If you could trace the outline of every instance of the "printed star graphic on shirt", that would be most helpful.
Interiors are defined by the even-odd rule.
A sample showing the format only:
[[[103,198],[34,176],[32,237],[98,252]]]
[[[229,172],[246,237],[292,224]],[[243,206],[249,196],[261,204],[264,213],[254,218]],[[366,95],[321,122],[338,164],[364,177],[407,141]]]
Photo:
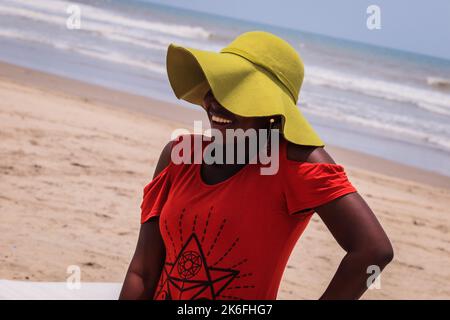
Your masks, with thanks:
[[[194,299],[215,299],[233,280],[240,272],[237,270],[222,268],[217,268],[208,266],[200,243],[194,232],[188,239],[173,263],[166,263],[163,269],[165,279],[160,290],[156,296],[160,296],[167,300],[176,299],[181,299],[185,300]]]

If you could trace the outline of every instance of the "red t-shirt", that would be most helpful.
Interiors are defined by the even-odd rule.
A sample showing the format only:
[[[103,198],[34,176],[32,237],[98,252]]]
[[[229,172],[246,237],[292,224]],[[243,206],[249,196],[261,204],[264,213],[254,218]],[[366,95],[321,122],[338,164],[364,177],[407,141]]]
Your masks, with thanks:
[[[260,164],[248,164],[229,179],[213,185],[208,185],[201,179],[200,164],[176,164],[172,162],[144,188],[144,195],[142,204],[141,224],[153,217],[160,216],[159,222],[160,230],[166,249],[165,262],[154,297],[158,300],[165,299],[183,300],[194,299],[276,299],[280,282],[290,254],[314,212],[314,208],[356,190],[348,180],[343,167],[337,164],[298,162],[287,159],[287,142],[281,137],[280,147],[279,171],[274,175],[260,175]],[[208,142],[202,142],[203,149]]]

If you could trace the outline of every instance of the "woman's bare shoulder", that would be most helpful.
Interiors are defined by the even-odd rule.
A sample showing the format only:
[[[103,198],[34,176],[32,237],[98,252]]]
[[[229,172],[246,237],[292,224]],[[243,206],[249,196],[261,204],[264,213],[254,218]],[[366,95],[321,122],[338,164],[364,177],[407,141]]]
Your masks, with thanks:
[[[157,165],[155,169],[153,177],[154,177],[158,176],[160,172],[170,164],[172,147],[175,140],[170,140],[170,141],[166,143],[160,154]]]
[[[328,152],[323,147],[311,146],[299,145],[292,143],[288,141],[287,144],[287,159],[300,162],[319,163],[324,163],[335,164],[335,162]]]

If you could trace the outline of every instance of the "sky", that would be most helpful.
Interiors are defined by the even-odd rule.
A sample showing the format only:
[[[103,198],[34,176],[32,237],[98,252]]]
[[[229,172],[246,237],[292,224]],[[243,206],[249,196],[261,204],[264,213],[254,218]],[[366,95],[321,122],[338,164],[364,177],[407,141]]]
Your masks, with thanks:
[[[221,0],[146,0],[150,2],[214,14],[283,27],[366,43],[429,55],[450,60],[450,0],[338,0]],[[369,15],[366,11],[370,5],[377,5],[380,9],[380,29],[369,30],[366,25]]]

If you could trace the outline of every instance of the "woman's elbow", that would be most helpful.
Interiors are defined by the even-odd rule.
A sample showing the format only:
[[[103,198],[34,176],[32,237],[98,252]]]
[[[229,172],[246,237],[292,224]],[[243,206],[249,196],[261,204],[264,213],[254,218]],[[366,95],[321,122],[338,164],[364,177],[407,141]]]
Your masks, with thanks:
[[[372,246],[368,251],[368,256],[370,260],[371,263],[383,268],[387,265],[393,260],[394,256],[394,251],[392,246],[388,239],[386,242],[377,244],[376,246]]]

